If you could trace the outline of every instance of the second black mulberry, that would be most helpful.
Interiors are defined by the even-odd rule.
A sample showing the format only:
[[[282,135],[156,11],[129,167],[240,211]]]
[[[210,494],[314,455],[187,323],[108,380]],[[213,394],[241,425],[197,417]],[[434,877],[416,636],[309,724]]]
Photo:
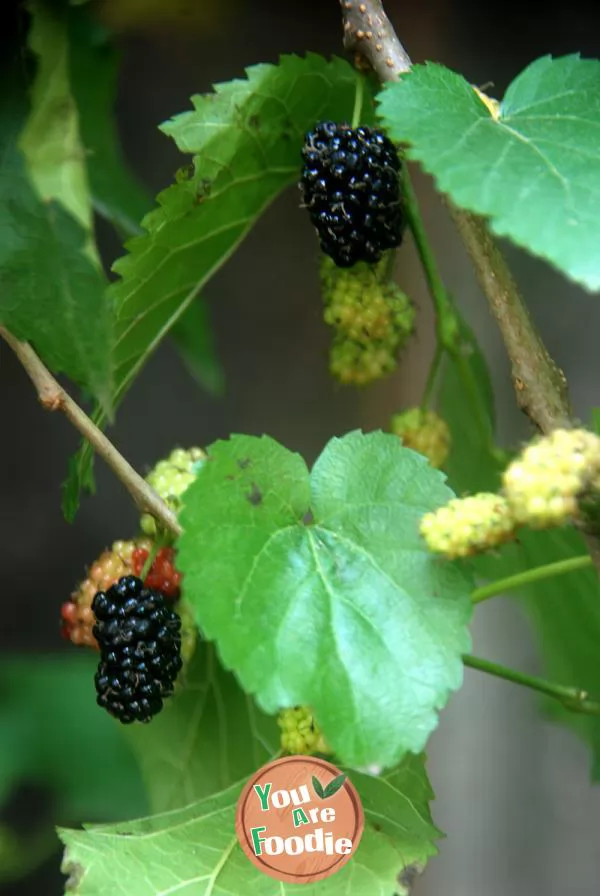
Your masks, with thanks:
[[[172,695],[174,683],[182,665],[181,653],[180,620],[159,591],[144,587],[143,582],[135,576],[125,576],[109,589],[97,593],[92,603],[92,610],[96,619],[93,632],[101,650],[101,658],[95,678],[98,704],[123,723],[147,722],[162,709],[164,699]]]

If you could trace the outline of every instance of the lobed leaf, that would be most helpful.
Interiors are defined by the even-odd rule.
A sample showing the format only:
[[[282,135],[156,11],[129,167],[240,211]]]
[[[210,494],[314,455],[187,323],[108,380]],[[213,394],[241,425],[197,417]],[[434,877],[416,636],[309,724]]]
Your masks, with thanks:
[[[493,231],[552,263],[571,278],[591,290],[600,290],[600,258],[597,248],[600,238],[600,222],[596,211],[600,189],[600,62],[572,55],[559,58],[543,57],[530,64],[509,86],[496,117],[463,77],[437,64],[419,65],[379,95],[379,114],[394,139],[409,144],[408,156],[419,161],[457,205],[488,217]]]
[[[326,738],[342,761],[355,766],[390,765],[407,751],[420,752],[437,721],[436,713],[462,681],[462,653],[468,651],[471,577],[457,564],[441,564],[427,551],[417,529],[421,515],[453,497],[440,474],[391,435],[354,433],[330,442],[309,474],[302,459],[267,437],[238,436],[210,447],[209,460],[187,492],[181,521],[185,531],[178,544],[178,564],[186,579],[186,599],[194,606],[198,623],[207,638],[215,640],[225,667],[233,669],[244,687],[268,713],[285,706],[310,705]]]

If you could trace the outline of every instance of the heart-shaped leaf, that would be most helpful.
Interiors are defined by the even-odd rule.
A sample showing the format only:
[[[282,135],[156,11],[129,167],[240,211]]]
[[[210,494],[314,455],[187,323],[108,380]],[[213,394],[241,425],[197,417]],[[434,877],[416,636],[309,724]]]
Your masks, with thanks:
[[[206,637],[215,640],[225,666],[235,671],[244,687],[268,713],[285,706],[310,705],[327,740],[344,763],[357,766],[390,765],[406,751],[420,752],[437,721],[436,712],[462,680],[461,655],[469,648],[470,576],[457,564],[441,563],[429,553],[418,532],[421,515],[452,498],[442,474],[390,434],[355,432],[330,442],[309,474],[303,460],[268,437],[238,436],[208,448],[209,458],[186,493],[177,563],[185,576],[185,594]]]

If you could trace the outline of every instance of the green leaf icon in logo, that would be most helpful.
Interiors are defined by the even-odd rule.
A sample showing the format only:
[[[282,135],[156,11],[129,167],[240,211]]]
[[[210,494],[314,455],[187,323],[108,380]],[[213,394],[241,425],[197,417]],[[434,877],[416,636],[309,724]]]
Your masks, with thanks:
[[[331,780],[328,785],[324,788],[317,777],[313,775],[312,778],[312,783],[315,793],[322,799],[326,799],[334,795],[343,785],[347,777],[344,773]]]
[[[340,774],[340,775],[331,780],[324,790],[323,798],[326,799],[332,796],[340,790],[342,786],[343,786],[347,776],[344,774]]]
[[[312,785],[315,792],[321,799],[325,799],[325,792],[318,778],[313,775],[312,778]]]

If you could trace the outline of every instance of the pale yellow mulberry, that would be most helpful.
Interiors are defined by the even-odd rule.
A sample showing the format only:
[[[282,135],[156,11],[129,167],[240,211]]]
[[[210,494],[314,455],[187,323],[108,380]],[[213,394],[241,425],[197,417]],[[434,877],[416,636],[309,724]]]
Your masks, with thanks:
[[[434,512],[426,513],[421,522],[420,531],[430,550],[442,554],[450,559],[464,558],[493,548],[512,539],[515,531],[515,521],[507,501],[501,496],[490,493],[482,493],[467,497],[454,499]]]
[[[503,489],[514,517],[520,523],[525,523],[534,528],[545,528],[562,525],[579,515],[578,498],[600,479],[600,437],[584,429],[556,429],[548,435],[533,442],[506,469],[503,476]]]

